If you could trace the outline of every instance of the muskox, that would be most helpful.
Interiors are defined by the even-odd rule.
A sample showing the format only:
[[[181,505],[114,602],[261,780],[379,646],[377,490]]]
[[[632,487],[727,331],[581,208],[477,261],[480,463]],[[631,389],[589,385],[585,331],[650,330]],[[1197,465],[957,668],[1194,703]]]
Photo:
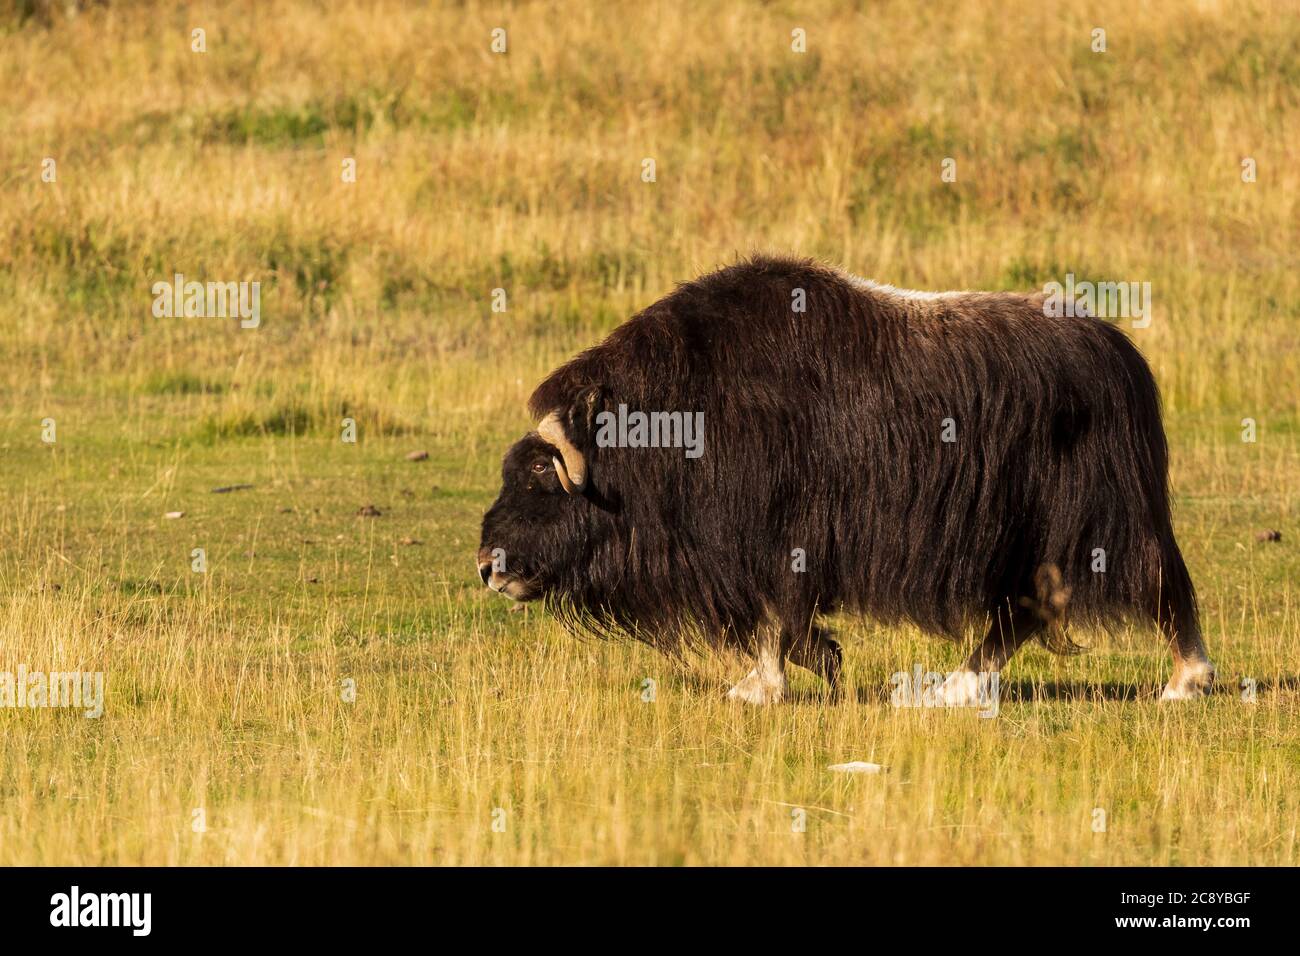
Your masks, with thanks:
[[[1194,588],[1170,526],[1166,448],[1156,384],[1147,363],[1121,330],[1095,317],[1046,315],[1043,296],[995,292],[916,293],[879,285],[807,260],[757,257],[680,286],[548,376],[531,395],[529,409],[539,424],[504,455],[502,493],[484,516],[478,563],[483,583],[521,602],[543,597],[568,624],[591,632],[624,634],[675,651],[694,641],[741,650],[756,662],[730,696],[759,704],[784,696],[786,659],[836,684],[842,651],[818,616],[842,609],[960,639],[974,627],[988,627],[966,662],[943,686],[947,703],[969,703],[981,672],[997,672],[1030,637],[1056,650],[1070,646],[1064,621],[1108,626],[1122,620],[1156,622],[1173,652],[1174,672],[1162,695],[1169,700],[1207,693],[1215,672],[1202,643]]]

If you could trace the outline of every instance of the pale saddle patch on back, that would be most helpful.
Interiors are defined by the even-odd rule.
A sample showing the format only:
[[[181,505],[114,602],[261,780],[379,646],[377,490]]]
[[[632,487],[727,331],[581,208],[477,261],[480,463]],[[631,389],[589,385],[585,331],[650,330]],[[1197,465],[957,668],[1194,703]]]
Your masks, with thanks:
[[[837,270],[837,274],[856,289],[887,299],[892,299],[905,309],[922,312],[929,311],[929,307],[960,298],[979,296],[987,293],[966,290],[950,291],[927,291],[899,288],[891,285],[879,283],[851,273]]]

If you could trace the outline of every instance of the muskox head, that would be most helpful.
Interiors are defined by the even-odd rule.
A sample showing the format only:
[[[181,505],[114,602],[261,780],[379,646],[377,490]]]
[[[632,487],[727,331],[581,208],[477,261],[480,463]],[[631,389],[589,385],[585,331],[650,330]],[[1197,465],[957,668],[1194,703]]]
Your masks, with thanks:
[[[484,517],[477,560],[480,577],[488,587],[519,601],[529,601],[566,588],[591,552],[599,524],[600,500],[591,481],[594,448],[593,425],[598,395],[593,390],[567,410],[553,410],[530,432],[508,450],[503,461],[501,492]]]

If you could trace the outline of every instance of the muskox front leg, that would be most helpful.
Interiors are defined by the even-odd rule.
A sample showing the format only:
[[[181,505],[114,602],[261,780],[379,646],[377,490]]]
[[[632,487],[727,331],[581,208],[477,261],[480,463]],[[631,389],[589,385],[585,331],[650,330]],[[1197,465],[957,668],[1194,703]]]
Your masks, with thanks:
[[[839,680],[842,663],[842,651],[839,643],[832,638],[829,631],[814,625],[801,632],[785,632],[782,638],[788,648],[788,659],[793,663],[810,671],[823,679],[827,684],[832,697],[839,697]]]
[[[1036,611],[1023,607],[995,612],[988,632],[961,668],[948,676],[940,689],[943,701],[947,706],[984,706],[989,702],[981,698],[981,674],[999,673],[1017,650],[1043,628],[1044,623]],[[984,678],[984,686],[988,687],[988,679]]]
[[[755,667],[727,693],[727,698],[755,705],[778,704],[784,697],[788,686],[784,670],[785,655],[783,651],[781,626],[764,622],[759,626],[754,638],[756,654]]]

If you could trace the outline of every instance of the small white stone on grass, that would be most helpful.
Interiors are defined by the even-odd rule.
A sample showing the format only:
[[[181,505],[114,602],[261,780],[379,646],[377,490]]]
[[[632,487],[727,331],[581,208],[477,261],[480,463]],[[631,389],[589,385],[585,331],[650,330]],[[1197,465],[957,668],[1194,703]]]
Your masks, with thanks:
[[[184,517],[185,512],[181,511],[171,511],[164,514],[164,518],[169,519],[178,519]]]
[[[875,763],[860,761],[852,761],[852,762],[830,765],[828,769],[835,772],[850,773],[873,774],[884,772],[886,768],[881,765]]]

